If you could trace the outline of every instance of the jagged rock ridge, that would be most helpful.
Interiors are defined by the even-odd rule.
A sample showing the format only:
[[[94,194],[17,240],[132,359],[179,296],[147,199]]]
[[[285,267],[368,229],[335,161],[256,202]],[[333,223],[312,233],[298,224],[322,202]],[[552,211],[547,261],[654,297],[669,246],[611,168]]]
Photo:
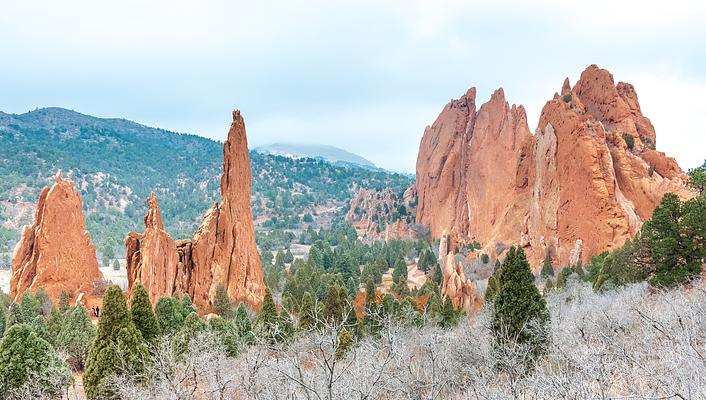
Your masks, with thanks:
[[[14,301],[18,302],[25,290],[34,291],[39,288],[44,288],[52,299],[58,300],[62,290],[66,290],[72,300],[96,295],[95,291],[100,289],[102,277],[96,256],[96,250],[86,229],[86,222],[83,214],[80,194],[76,191],[72,180],[62,179],[60,170],[58,171],[53,185],[42,190],[36,206],[33,224],[24,227],[21,237],[15,248],[12,261],[11,292]]]
[[[201,313],[212,311],[213,299],[218,285],[222,282],[232,300],[245,302],[257,309],[264,295],[263,272],[254,237],[254,228],[250,206],[251,182],[251,173],[247,149],[247,141],[244,121],[239,111],[233,111],[233,119],[224,148],[223,173],[221,177],[221,204],[215,204],[207,211],[203,222],[191,240],[174,241],[164,230],[157,200],[153,195],[148,200],[149,209],[145,221],[146,228],[144,234],[129,233],[126,242],[128,258],[128,273],[129,291],[133,290],[136,283],[141,282],[148,290],[153,302],[165,295],[188,293]]]
[[[674,192],[686,199],[694,194],[685,185],[686,177],[674,160],[655,150],[656,135],[650,120],[642,114],[636,93],[632,85],[620,82],[616,85],[610,72],[591,64],[572,89],[567,78],[559,92],[543,108],[536,134],[530,134],[524,107],[507,104],[502,88],[493,93],[489,101],[476,110],[475,88],[447,105],[434,123],[424,131],[417,162],[417,188],[419,195],[417,222],[429,225],[433,237],[439,238],[442,232],[457,228],[461,242],[479,241],[487,255],[498,256],[497,250],[512,244],[524,246],[535,267],[549,253],[556,264],[565,265],[589,259],[592,255],[617,248],[636,233],[666,192]]]

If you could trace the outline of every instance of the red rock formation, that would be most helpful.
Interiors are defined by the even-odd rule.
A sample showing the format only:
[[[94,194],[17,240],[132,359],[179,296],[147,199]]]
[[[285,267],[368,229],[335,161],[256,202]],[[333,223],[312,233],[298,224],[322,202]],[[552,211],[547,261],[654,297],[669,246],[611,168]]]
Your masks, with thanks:
[[[144,219],[146,229],[142,235],[131,231],[126,239],[126,262],[129,286],[128,290],[130,295],[133,291],[135,282],[141,282],[149,293],[151,301],[155,303],[161,296],[169,296],[176,292],[183,295],[183,291],[177,291],[177,278],[183,278],[183,271],[178,268],[179,260],[175,242],[169,234],[165,231],[157,199],[153,192],[147,200],[148,212]]]
[[[610,73],[593,65],[585,70],[574,88],[565,79],[561,92],[544,106],[535,136],[530,134],[523,107],[509,106],[500,88],[476,113],[474,89],[469,90],[462,98],[447,105],[433,125],[425,130],[417,162],[417,187],[419,191],[417,222],[430,225],[433,237],[439,237],[442,231],[457,227],[461,242],[478,241],[484,246],[482,252],[494,256],[498,244],[526,246],[529,258],[537,267],[548,251],[559,264],[588,260],[592,255],[618,247],[636,233],[666,192],[674,192],[686,199],[694,194],[685,187],[685,176],[674,160],[654,150],[656,136],[651,121],[642,115],[637,96],[632,85],[614,82]],[[626,141],[627,136],[632,137],[630,149]]]
[[[475,294],[475,286],[473,282],[465,277],[463,266],[461,262],[456,263],[454,249],[456,247],[457,233],[453,229],[450,235],[443,231],[441,237],[439,251],[440,266],[442,267],[443,282],[441,294],[442,300],[449,296],[454,307],[463,309],[468,315],[472,312],[476,305],[483,301]]]
[[[82,209],[82,201],[79,193],[74,190],[73,181],[62,179],[59,171],[51,188],[46,187],[42,190],[36,207],[33,225],[24,227],[20,240],[15,248],[12,261],[11,294],[14,300],[18,301],[25,290],[35,290],[43,287],[52,299],[58,300],[62,289],[68,292],[72,300],[76,300],[79,296],[90,297],[94,295],[94,291],[99,288],[102,277],[96,256],[96,250],[90,239]]]
[[[388,240],[397,239],[416,239],[420,234],[412,225],[416,211],[416,201],[417,196],[415,186],[410,186],[401,196],[397,195],[390,189],[379,191],[372,189],[360,189],[356,196],[351,200],[350,208],[346,215],[345,220],[353,225],[361,236],[370,239]],[[397,212],[399,206],[403,206],[407,214],[400,217]]]
[[[173,241],[163,228],[157,202],[152,195],[148,201],[150,209],[145,219],[146,229],[144,235],[130,233],[125,241],[130,256],[128,277],[130,291],[138,279],[149,290],[153,302],[160,296],[175,293],[188,293],[202,314],[211,311],[217,286],[222,283],[233,300],[245,302],[257,309],[264,295],[263,272],[254,237],[254,228],[250,206],[251,178],[245,124],[239,111],[234,111],[233,119],[224,148],[223,173],[221,179],[221,204],[214,204],[206,213],[204,221],[191,240]]]

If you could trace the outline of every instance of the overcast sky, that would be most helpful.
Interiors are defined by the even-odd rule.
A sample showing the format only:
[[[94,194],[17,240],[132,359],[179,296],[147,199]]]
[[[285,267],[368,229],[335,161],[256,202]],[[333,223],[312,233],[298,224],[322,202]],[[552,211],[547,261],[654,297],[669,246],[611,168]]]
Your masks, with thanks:
[[[541,108],[568,76],[573,84],[586,66],[594,63],[613,72],[615,79],[635,84],[643,110],[657,128],[657,148],[676,158],[684,169],[700,165],[706,157],[706,1],[661,0],[655,7],[648,1],[593,0],[587,1],[478,1],[280,1],[66,1],[0,0],[0,110],[19,114],[38,107],[58,106],[101,117],[122,117],[148,125],[224,140],[234,107],[243,111],[251,147],[276,142],[318,143],[338,146],[359,154],[388,169],[413,172],[420,139],[425,126],[431,124],[446,103],[476,85],[479,103],[487,100],[494,89],[502,86],[509,101],[526,106],[531,129],[535,128]]]

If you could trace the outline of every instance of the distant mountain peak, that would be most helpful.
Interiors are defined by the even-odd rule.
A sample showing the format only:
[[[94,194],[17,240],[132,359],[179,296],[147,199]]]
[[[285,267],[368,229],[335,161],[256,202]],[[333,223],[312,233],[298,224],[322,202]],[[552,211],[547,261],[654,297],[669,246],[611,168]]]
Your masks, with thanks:
[[[363,157],[340,148],[328,145],[308,144],[282,143],[274,143],[269,145],[256,147],[253,150],[259,153],[282,156],[292,158],[307,158],[320,159],[336,165],[349,165],[370,169],[377,169],[376,165]]]

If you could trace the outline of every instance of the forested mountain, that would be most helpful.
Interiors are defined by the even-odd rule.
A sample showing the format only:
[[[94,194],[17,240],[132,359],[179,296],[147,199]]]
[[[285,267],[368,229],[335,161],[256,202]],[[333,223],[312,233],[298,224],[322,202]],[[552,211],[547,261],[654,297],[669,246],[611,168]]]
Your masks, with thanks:
[[[217,201],[222,158],[222,143],[195,135],[177,133],[149,127],[123,119],[102,119],[59,108],[45,108],[19,115],[0,113],[0,210],[2,221],[0,252],[7,251],[23,225],[29,223],[41,188],[51,183],[57,169],[61,169],[64,177],[72,178],[81,192],[89,230],[100,253],[122,252],[125,232],[142,229],[142,218],[146,210],[145,200],[152,190],[158,196],[167,229],[176,238],[188,237],[200,222],[203,214],[212,203]],[[319,160],[305,158],[295,159],[251,152],[250,157],[253,174],[252,212],[259,228],[299,228],[303,219],[313,223],[319,222],[318,215],[336,216],[359,187],[388,188],[401,192],[412,182],[409,177],[382,171],[335,165]],[[228,126],[224,119],[224,132]]]

